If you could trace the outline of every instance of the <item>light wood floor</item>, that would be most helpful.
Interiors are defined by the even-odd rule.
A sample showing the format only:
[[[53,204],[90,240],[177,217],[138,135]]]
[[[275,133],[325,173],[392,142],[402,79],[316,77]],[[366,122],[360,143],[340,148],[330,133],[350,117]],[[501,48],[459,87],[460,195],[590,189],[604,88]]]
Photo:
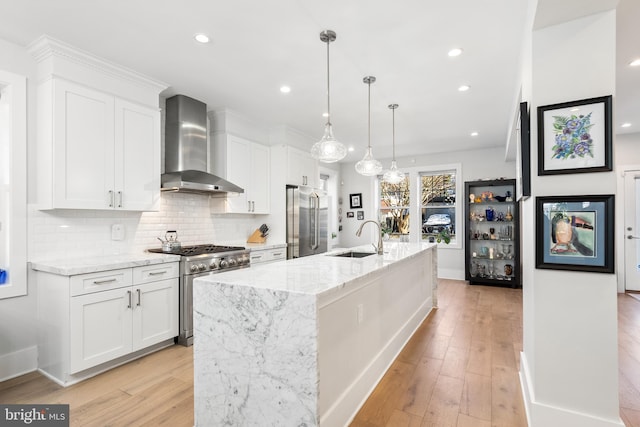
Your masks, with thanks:
[[[353,421],[353,427],[418,427],[422,426],[493,427],[517,427],[526,425],[518,377],[519,359],[522,343],[522,292],[518,290],[467,285],[459,281],[440,280],[439,306],[423,324],[399,356]],[[71,412],[71,426],[83,427],[88,426],[154,426],[193,427],[193,347],[174,346],[70,387],[62,388],[37,373],[32,373],[0,383],[0,403],[69,403]],[[626,295],[619,295],[620,403],[622,417],[628,427],[640,427],[640,302]]]

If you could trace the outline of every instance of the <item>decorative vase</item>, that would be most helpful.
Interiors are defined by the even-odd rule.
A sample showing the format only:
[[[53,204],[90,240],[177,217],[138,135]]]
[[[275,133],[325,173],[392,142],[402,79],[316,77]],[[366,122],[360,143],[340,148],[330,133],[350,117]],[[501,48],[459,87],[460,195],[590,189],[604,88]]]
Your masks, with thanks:
[[[507,207],[507,213],[505,215],[505,220],[507,221],[511,221],[513,220],[513,216],[511,212],[511,206]]]

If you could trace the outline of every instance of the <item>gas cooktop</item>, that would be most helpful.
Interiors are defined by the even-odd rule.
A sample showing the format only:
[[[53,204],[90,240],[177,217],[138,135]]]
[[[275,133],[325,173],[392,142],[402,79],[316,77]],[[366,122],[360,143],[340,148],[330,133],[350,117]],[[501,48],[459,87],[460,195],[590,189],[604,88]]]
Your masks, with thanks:
[[[245,247],[227,246],[218,245],[210,244],[202,244],[200,245],[184,246],[179,249],[176,249],[169,252],[166,252],[159,248],[157,249],[148,249],[149,252],[158,253],[164,253],[185,256],[189,256],[207,254],[221,253],[241,250],[245,250]]]

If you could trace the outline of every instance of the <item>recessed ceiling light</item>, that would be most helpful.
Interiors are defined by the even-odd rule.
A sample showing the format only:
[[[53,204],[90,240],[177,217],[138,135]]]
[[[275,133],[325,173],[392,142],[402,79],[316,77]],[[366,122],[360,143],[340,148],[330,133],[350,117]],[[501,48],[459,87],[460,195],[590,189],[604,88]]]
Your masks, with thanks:
[[[575,107],[569,110],[572,112],[575,112],[580,111],[580,108]]]
[[[466,85],[462,85],[457,89],[462,92],[467,91],[470,89],[470,86]]]
[[[354,147],[353,146],[349,146],[348,149],[349,152],[353,152],[354,151]]]
[[[330,115],[326,112],[325,112],[321,115],[326,118],[327,117]]]
[[[199,33],[201,34],[196,34],[194,37],[195,40],[199,42],[204,44],[209,42],[210,41],[209,37],[205,34]]]
[[[631,123],[624,123],[621,126],[622,128],[626,128],[631,127]]]
[[[460,48],[453,48],[448,52],[448,56],[452,57],[456,57],[460,55],[462,55],[461,54],[463,50]]]
[[[631,66],[640,66],[640,59],[636,59],[634,60],[628,64]]]
[[[473,133],[472,131],[470,135],[473,137],[474,137],[478,136],[478,132],[474,131]]]
[[[291,88],[290,87],[285,85],[280,87],[280,91],[283,93],[289,93],[291,92]]]

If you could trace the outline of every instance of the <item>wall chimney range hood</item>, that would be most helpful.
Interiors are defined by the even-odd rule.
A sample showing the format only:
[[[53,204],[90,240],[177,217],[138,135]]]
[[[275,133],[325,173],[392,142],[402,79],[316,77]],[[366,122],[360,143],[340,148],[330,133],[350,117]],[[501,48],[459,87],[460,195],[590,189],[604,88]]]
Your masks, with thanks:
[[[165,138],[165,172],[161,178],[161,191],[167,191],[196,193],[207,194],[214,197],[224,197],[229,193],[245,193],[242,188],[206,171],[208,154],[207,145],[207,123],[206,104],[183,95],[176,95],[166,99]]]

